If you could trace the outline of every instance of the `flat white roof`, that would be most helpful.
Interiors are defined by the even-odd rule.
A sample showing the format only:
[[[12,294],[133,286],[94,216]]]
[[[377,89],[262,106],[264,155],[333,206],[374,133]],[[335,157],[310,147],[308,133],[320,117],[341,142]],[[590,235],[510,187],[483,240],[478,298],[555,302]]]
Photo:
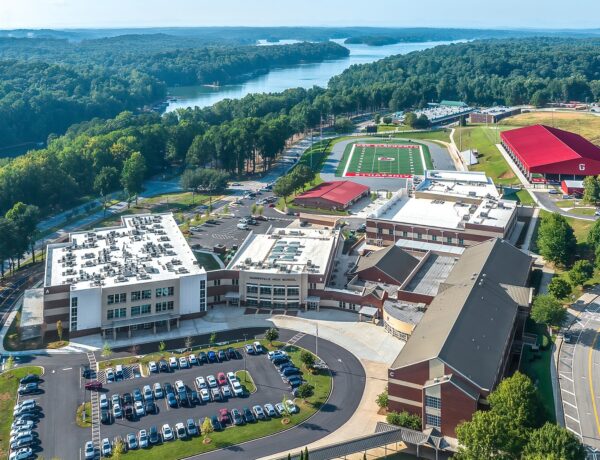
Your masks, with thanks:
[[[305,229],[276,229],[266,234],[252,235],[251,233],[227,268],[232,269],[268,273],[300,273],[305,272],[317,274],[324,274],[331,255],[336,244],[339,234],[337,230]]]
[[[486,108],[478,110],[479,114],[480,113],[495,115],[501,114],[518,109],[518,107],[496,106],[494,107]]]
[[[515,210],[516,203],[503,201],[495,199],[483,199],[480,204],[470,204],[459,201],[423,198],[411,198],[404,196],[377,218],[410,225],[433,227],[460,230],[464,229],[466,223],[476,224],[502,228],[506,227]]]
[[[70,234],[70,242],[48,245],[47,253],[45,286],[52,286],[70,284],[73,289],[83,289],[93,287],[103,287],[164,280],[204,273],[204,269],[200,267],[192,251],[180,230],[172,214],[148,214],[123,216],[121,226],[104,228]]]
[[[418,192],[427,192],[448,195],[458,197],[480,197],[478,198],[491,197],[497,198],[500,196],[493,182],[484,172],[474,171],[456,171],[434,170],[426,170],[424,179],[418,186],[415,191]]]

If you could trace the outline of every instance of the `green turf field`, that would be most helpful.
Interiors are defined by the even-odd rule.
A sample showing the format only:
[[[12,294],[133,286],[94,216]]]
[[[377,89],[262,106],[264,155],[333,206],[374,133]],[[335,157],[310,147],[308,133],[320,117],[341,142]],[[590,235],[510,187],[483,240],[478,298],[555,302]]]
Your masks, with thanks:
[[[423,149],[421,145],[410,143],[401,143],[392,141],[384,142],[377,140],[371,143],[360,142],[347,146],[350,150],[346,152],[339,168],[340,175],[347,177],[390,177],[403,178],[415,175],[423,175],[427,163]]]

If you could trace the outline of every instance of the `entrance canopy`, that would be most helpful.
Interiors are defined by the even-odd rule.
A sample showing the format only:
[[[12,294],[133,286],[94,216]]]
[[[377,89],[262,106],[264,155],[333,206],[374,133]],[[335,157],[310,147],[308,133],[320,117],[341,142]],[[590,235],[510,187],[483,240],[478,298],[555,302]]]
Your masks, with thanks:
[[[374,307],[366,306],[364,306],[359,310],[359,314],[362,315],[370,317],[377,317],[379,312],[378,308]]]

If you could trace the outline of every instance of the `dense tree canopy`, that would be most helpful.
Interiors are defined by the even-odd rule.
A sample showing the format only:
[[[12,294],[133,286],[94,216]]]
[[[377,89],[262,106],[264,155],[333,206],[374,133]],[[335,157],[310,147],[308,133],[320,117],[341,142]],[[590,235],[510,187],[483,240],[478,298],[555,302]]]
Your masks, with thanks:
[[[557,213],[551,213],[545,215],[542,219],[539,228],[537,243],[541,255],[547,260],[559,265],[567,265],[574,255],[576,244],[573,228],[570,226],[565,217]]]

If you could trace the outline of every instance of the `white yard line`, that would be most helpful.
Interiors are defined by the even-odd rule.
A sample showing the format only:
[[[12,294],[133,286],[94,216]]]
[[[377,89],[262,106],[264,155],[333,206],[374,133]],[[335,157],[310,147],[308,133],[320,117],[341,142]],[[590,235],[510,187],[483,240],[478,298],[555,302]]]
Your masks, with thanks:
[[[427,168],[424,156],[423,147],[424,146],[419,145],[419,147],[420,155],[423,169],[423,173]]]
[[[356,144],[353,144],[349,157],[347,159],[346,164],[342,177],[346,177],[346,175],[348,171],[349,166],[355,150]]]
[[[371,174],[375,173],[374,172],[374,165],[375,159],[377,156],[377,147],[374,147],[374,152],[371,171]]]

